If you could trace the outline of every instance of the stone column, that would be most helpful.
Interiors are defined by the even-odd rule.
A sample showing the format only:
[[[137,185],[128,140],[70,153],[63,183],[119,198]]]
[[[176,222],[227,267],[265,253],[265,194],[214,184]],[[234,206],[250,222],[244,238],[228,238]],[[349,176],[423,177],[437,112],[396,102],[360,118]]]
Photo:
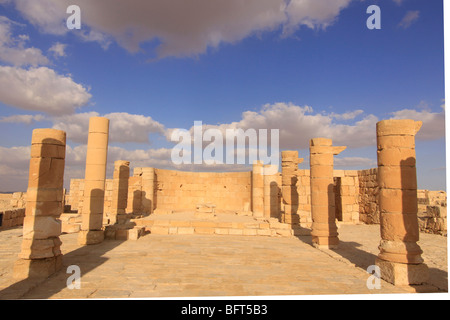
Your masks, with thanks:
[[[299,195],[297,190],[298,172],[298,165],[303,162],[304,159],[299,159],[298,151],[282,151],[282,192],[283,204],[284,208],[281,222],[293,225],[299,225],[300,219],[298,214],[299,200]]]
[[[130,175],[130,162],[126,161],[116,161],[115,163],[113,177],[113,187],[110,224],[115,224],[117,221],[117,215],[122,215],[126,214],[127,203],[128,193],[128,186]]]
[[[264,204],[264,218],[279,218],[280,211],[279,194],[279,188],[277,180],[278,174],[278,168],[271,165],[265,165],[264,168],[264,200],[263,198]]]
[[[98,117],[94,117],[90,119],[87,152],[85,177],[84,196],[82,212],[82,224],[78,239],[79,244],[84,245],[96,244],[104,241],[103,220],[103,215],[105,191],[105,186],[106,170],[108,147],[109,127],[109,119]]]
[[[142,213],[145,215],[149,215],[153,213],[154,207],[154,198],[155,176],[155,168],[142,168],[142,191],[141,195],[142,199]]]
[[[411,120],[389,120],[378,122],[377,127],[378,165],[378,181],[380,189],[379,200],[380,212],[381,242],[379,247],[380,251],[376,263],[380,268],[382,278],[395,285],[417,285],[425,283],[428,279],[428,269],[421,256],[422,250],[418,244],[419,236],[417,190],[415,136],[422,126],[422,122],[418,122]]]
[[[59,270],[62,265],[62,255],[60,249],[61,242],[59,238],[61,231],[61,222],[59,218],[63,210],[63,184],[65,161],[66,135],[64,131],[49,129],[37,129],[33,131],[27,195],[26,212],[23,228],[23,236],[21,252],[14,266],[13,274],[16,279],[33,278],[46,278]]]
[[[318,138],[310,140],[311,192],[312,229],[311,234],[314,247],[336,248],[339,243],[336,221],[334,186],[333,169],[334,171],[334,155],[340,154],[347,147],[333,147],[331,139]]]
[[[263,163],[260,161],[255,161],[253,165],[252,178],[252,211],[254,217],[264,217],[264,186]]]

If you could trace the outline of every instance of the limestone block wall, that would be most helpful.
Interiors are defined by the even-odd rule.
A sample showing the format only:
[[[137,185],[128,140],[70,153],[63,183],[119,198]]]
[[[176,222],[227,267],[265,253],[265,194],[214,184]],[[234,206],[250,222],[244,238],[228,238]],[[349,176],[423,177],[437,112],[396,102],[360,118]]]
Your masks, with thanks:
[[[438,191],[418,190],[418,213],[419,225],[420,231],[428,233],[444,235],[445,237],[447,234],[447,205],[446,192],[442,191]]]
[[[154,200],[156,209],[169,210],[195,210],[197,205],[209,203],[214,204],[217,212],[224,211],[243,211],[251,202],[252,197],[251,188],[252,179],[251,172],[227,173],[207,173],[185,172],[155,169],[155,196]]]
[[[0,194],[0,210],[25,208],[26,206],[26,192],[14,192],[16,193],[8,194]]]
[[[70,187],[69,191],[66,195],[65,200],[65,205],[69,205],[71,206],[71,210],[73,210],[81,212],[81,209],[83,205],[84,189],[84,179],[74,179],[70,180]]]
[[[105,182],[105,188],[104,203],[103,216],[104,224],[108,224],[108,219],[112,212],[112,207],[113,187],[113,180],[111,179],[106,179]]]
[[[358,192],[359,186],[359,178],[358,171],[352,170],[334,170],[333,173],[335,186],[334,190],[336,197],[336,216],[339,221],[355,223],[359,222],[359,196]],[[311,201],[310,174],[310,170],[298,170],[298,175],[297,190],[299,197],[299,210],[298,212],[302,226],[307,227],[312,222],[311,209]]]
[[[311,208],[311,200],[310,193],[311,195],[310,180],[310,170],[298,170],[297,192],[299,199],[298,214],[300,217],[300,222],[301,226],[306,227],[310,227],[312,223]]]
[[[3,230],[14,227],[23,225],[23,223],[25,215],[25,208],[18,208],[20,209],[1,210],[0,213],[0,231]]]
[[[336,217],[339,221],[346,222],[357,223],[360,221],[360,217],[359,211],[360,207],[359,196],[359,178],[358,171],[354,170],[335,170],[334,173],[335,193],[336,199]]]
[[[377,176],[378,168],[363,170],[358,171],[359,185],[359,211],[360,221],[367,224],[380,224],[380,216],[378,200],[379,191],[378,180],[378,174]]]

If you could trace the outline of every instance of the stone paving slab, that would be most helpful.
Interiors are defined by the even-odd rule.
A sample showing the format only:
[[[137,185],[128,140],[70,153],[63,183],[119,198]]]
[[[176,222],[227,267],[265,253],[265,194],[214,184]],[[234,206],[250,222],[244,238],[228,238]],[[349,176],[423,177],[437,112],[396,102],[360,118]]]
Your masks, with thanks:
[[[77,244],[77,234],[61,235],[64,264],[63,270],[41,283],[35,284],[28,281],[15,282],[12,278],[12,268],[21,244],[21,229],[0,231],[0,299],[79,299],[177,297],[257,296],[328,295],[412,293],[412,289],[395,287],[383,281],[381,290],[368,290],[366,283],[369,275],[365,270],[367,266],[373,264],[379,240],[379,226],[344,225],[339,228],[341,247],[335,251],[314,249],[311,245],[311,238],[306,236],[289,238],[284,238],[208,235],[147,235],[135,241],[106,241],[97,245],[81,247]],[[424,235],[420,243],[425,252],[424,256],[432,272],[432,284],[444,291],[447,287],[447,238],[434,235]],[[69,290],[66,285],[69,276],[66,272],[68,265],[78,265],[81,270],[81,289]]]

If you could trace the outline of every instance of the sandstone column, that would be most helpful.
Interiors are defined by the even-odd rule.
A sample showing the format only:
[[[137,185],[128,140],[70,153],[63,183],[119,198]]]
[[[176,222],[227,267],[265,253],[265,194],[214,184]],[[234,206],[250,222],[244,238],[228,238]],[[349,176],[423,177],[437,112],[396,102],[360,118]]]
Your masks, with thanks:
[[[27,195],[26,214],[24,221],[22,247],[19,257],[15,264],[13,272],[14,277],[18,279],[29,278],[46,278],[60,269],[62,265],[62,255],[60,249],[61,242],[59,238],[61,231],[61,223],[59,219],[63,208],[63,184],[65,161],[66,135],[64,131],[49,129],[37,129],[33,131]]]
[[[142,168],[142,194],[141,192],[142,200],[142,213],[145,215],[149,215],[153,213],[154,207],[154,198],[155,176],[155,168]]]
[[[126,214],[127,203],[128,193],[128,186],[130,175],[130,162],[126,161],[116,161],[115,163],[113,177],[113,186],[112,201],[111,210],[112,214],[110,224],[115,224],[117,221],[117,216]]]
[[[264,186],[263,163],[260,161],[255,161],[253,165],[252,178],[252,211],[254,217],[264,217]]]
[[[311,191],[312,230],[311,232],[313,245],[317,247],[335,248],[339,243],[336,221],[335,204],[335,197],[333,189],[334,185],[333,173],[334,165],[334,155],[340,154],[347,147],[338,147],[332,146],[332,139],[317,138],[310,141]]]
[[[82,224],[78,239],[79,244],[83,245],[96,244],[104,241],[103,220],[103,214],[105,190],[106,166],[107,160],[109,129],[109,119],[98,117],[94,117],[90,119],[87,152],[85,177],[84,196],[82,214]]]
[[[273,217],[275,218],[279,218],[280,209],[279,206],[279,190],[277,178],[278,176],[278,168],[271,165],[265,165],[264,168],[264,200],[263,198],[264,204],[264,217],[269,218]]]
[[[298,151],[282,151],[282,194],[284,209],[281,222],[290,224],[294,226],[299,225],[300,221],[298,213],[299,201],[299,195],[297,190],[298,172],[298,165],[303,162],[304,159],[299,159]]]
[[[421,256],[422,251],[418,244],[419,238],[417,191],[416,160],[415,147],[415,136],[422,126],[422,122],[418,122],[411,120],[389,120],[378,122],[377,127],[378,165],[378,179],[380,190],[379,200],[380,212],[381,235],[380,252],[376,263],[381,268],[381,275],[383,279],[396,285],[416,285],[425,283],[428,279],[428,269]]]

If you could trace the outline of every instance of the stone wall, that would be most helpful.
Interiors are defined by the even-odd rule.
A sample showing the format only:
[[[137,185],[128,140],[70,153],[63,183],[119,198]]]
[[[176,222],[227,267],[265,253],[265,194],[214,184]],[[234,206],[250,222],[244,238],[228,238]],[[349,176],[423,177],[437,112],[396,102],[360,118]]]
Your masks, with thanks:
[[[13,209],[0,211],[0,230],[4,230],[10,228],[23,225],[23,223],[25,215],[25,208],[22,208],[18,209]]]
[[[358,171],[359,187],[359,201],[359,218],[361,222],[368,224],[380,224],[380,215],[378,202],[378,198],[379,190],[377,176],[378,168],[363,170]]]
[[[156,212],[188,211],[195,211],[198,204],[214,204],[217,212],[238,212],[251,210],[252,192],[252,172],[228,173],[209,173],[187,172],[155,169],[154,191],[152,195],[143,194],[143,185],[142,168],[136,168],[133,175],[129,180],[127,213],[142,214],[143,206],[143,198],[150,199]],[[380,215],[378,201],[379,189],[377,179],[377,168],[365,170],[334,170],[334,174],[336,205],[336,216],[339,222],[352,223],[380,224]],[[446,234],[447,229],[446,218],[446,193],[442,191],[436,191],[418,190],[419,214],[419,223],[421,231],[431,233]],[[299,169],[297,175],[298,211],[301,227],[310,228],[312,221],[311,213],[310,180],[310,170]],[[84,180],[80,179],[71,180],[70,193],[66,194],[65,204],[71,206],[72,212],[82,209]],[[107,225],[111,209],[113,183],[111,179],[107,179],[105,188],[104,223]],[[13,202],[23,204],[24,194],[17,193]],[[279,173],[274,180],[277,185],[276,191],[281,189],[281,177]],[[282,195],[279,191],[277,197]],[[270,214],[273,218],[278,216]]]
[[[0,210],[25,208],[26,206],[26,192],[14,192],[16,193],[8,194],[0,194]]]
[[[358,171],[354,170],[335,170],[334,174],[336,205],[336,217],[339,221],[343,222],[356,223],[360,222],[359,205],[359,178]]]
[[[174,171],[155,169],[155,208],[163,210],[196,210],[197,205],[209,203],[214,204],[217,212],[222,211],[243,211],[251,202],[251,172],[227,173],[203,173]]]
[[[418,190],[418,209],[419,227],[422,232],[444,235],[445,237],[447,234],[447,198],[446,192],[442,191],[438,191]]]

